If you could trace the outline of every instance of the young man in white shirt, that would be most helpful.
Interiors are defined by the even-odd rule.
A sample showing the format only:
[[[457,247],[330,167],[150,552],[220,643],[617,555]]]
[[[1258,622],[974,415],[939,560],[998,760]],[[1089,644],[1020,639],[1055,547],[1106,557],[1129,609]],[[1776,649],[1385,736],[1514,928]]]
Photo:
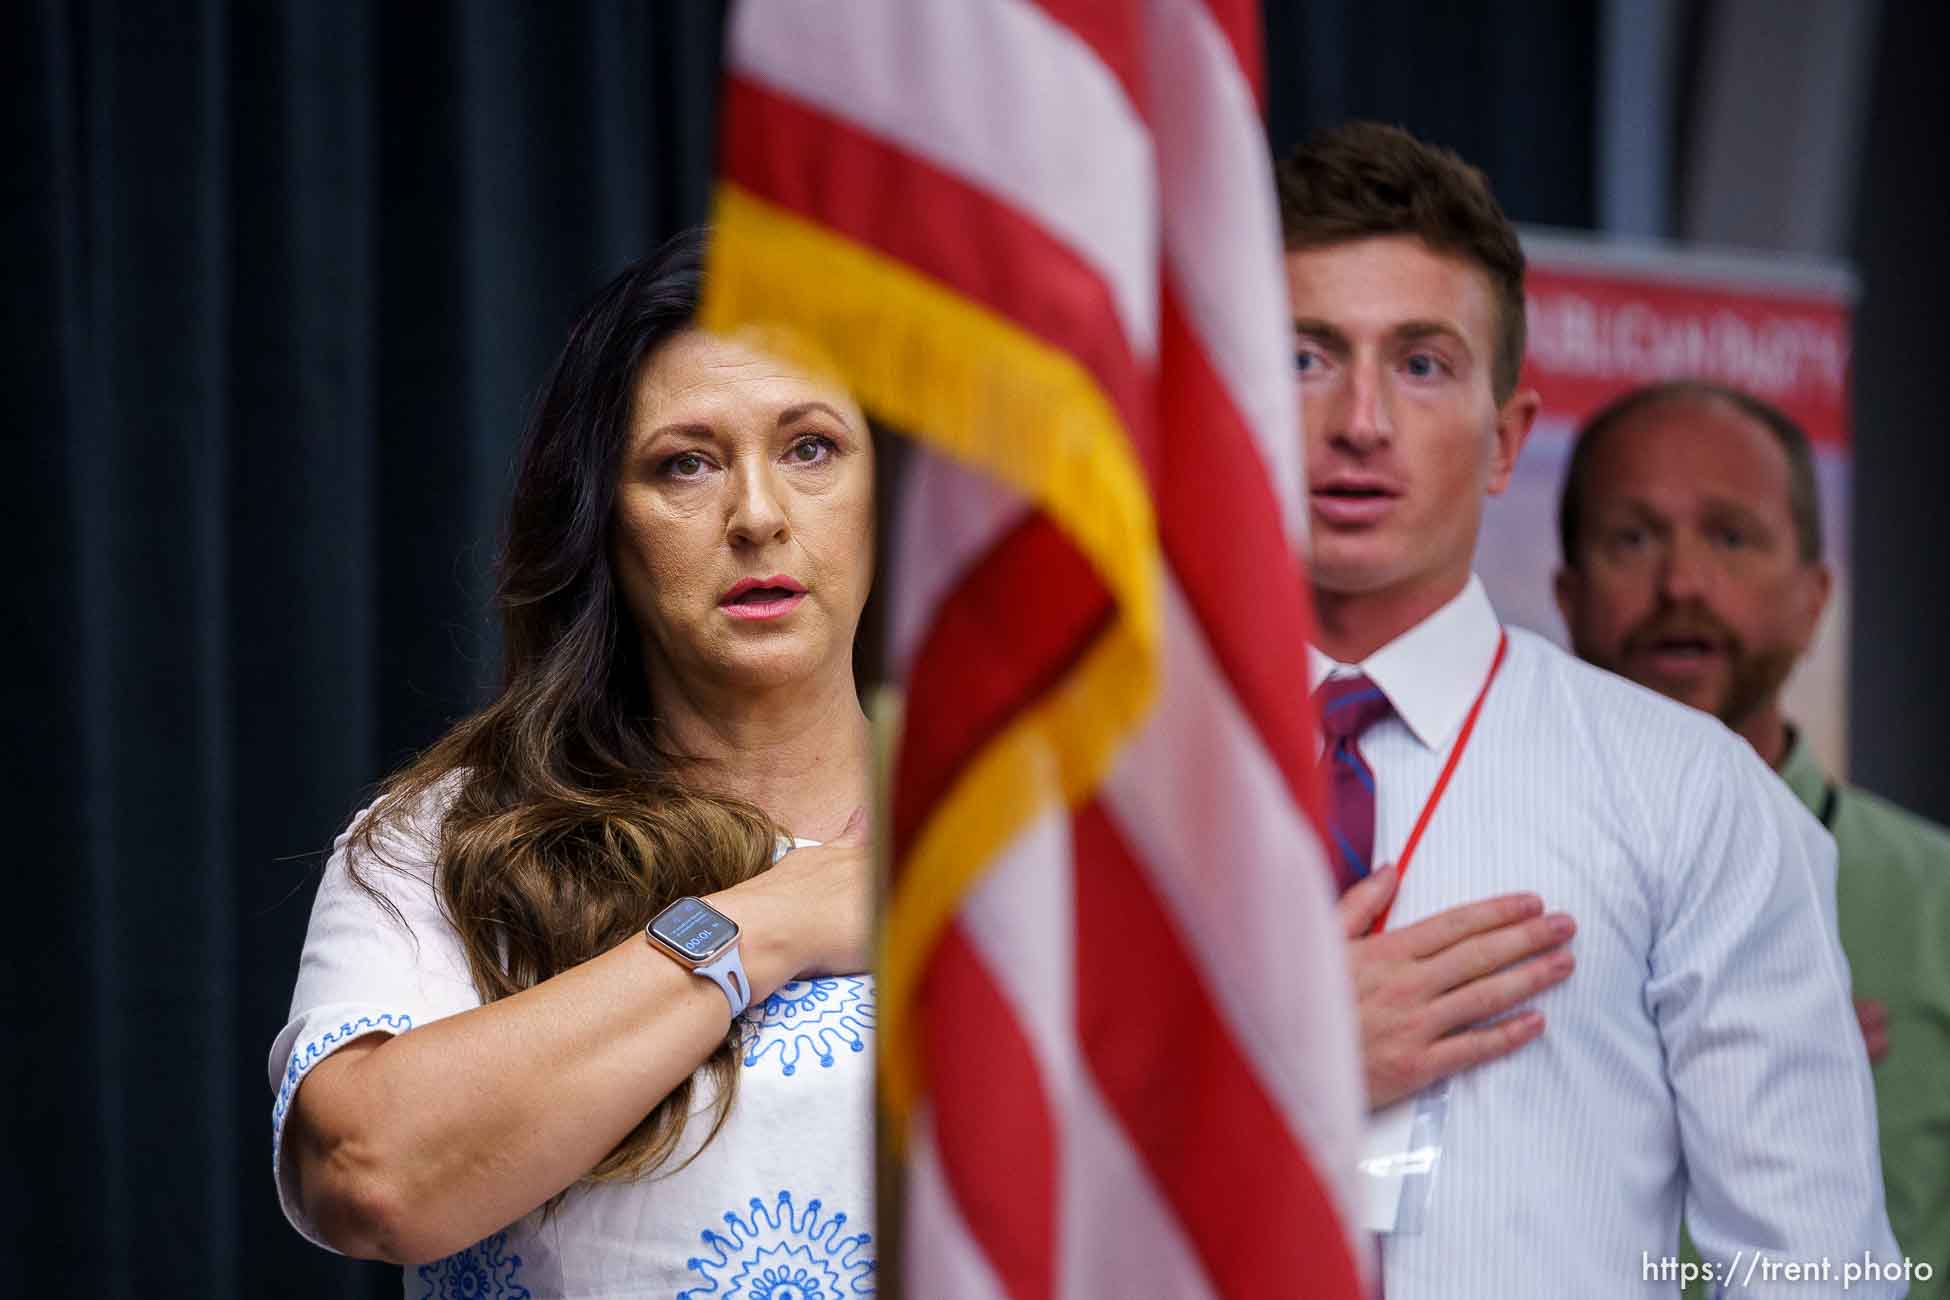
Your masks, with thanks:
[[[1737,1266],[1742,1293],[1902,1295],[1879,1185],[1870,1081],[1850,1024],[1846,971],[1818,898],[1833,887],[1833,847],[1741,741],[1712,720],[1587,666],[1523,631],[1502,629],[1470,567],[1485,498],[1503,490],[1537,410],[1537,395],[1517,388],[1523,336],[1523,253],[1479,172],[1393,128],[1359,124],[1316,135],[1279,169],[1310,492],[1311,561],[1319,628],[1309,676],[1330,703],[1330,819],[1343,895],[1375,1123],[1367,1181],[1388,1300],[1462,1296],[1601,1297],[1672,1293],[1682,1210],[1710,1266]],[[1364,723],[1337,739],[1333,719],[1358,713]]]

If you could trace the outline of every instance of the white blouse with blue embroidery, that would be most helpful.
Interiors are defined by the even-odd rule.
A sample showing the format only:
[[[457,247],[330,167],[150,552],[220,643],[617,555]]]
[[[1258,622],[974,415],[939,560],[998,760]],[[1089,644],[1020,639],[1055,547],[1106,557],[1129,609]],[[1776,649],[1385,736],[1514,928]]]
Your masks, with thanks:
[[[726,1124],[694,1160],[671,1173],[635,1183],[578,1184],[547,1216],[538,1210],[447,1260],[403,1270],[408,1300],[466,1297],[542,1300],[648,1297],[838,1300],[874,1294],[872,1093],[875,993],[871,975],[792,981],[741,1017],[740,1088]],[[325,1246],[298,1208],[293,1172],[281,1160],[283,1127],[293,1097],[310,1070],[339,1047],[369,1033],[395,1034],[480,1005],[457,935],[441,914],[433,884],[435,852],[425,837],[392,830],[381,837],[382,853],[398,870],[362,862],[361,873],[399,908],[405,927],[351,881],[346,834],[336,843],[314,905],[288,1023],[270,1050],[274,1170],[283,1211],[299,1233]],[[710,1083],[700,1074],[694,1113],[671,1167],[690,1157],[709,1130]]]

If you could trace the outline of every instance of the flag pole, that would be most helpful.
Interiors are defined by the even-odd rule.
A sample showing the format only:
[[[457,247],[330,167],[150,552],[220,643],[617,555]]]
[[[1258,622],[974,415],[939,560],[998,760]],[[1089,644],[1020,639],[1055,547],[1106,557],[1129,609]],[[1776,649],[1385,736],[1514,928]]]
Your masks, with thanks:
[[[882,683],[868,688],[865,701],[872,743],[873,769],[872,847],[875,885],[875,953],[884,951],[884,931],[892,874],[893,787],[905,698],[898,687]],[[891,1128],[898,1118],[885,1103],[884,1084],[877,1083],[874,1092],[876,1151],[875,1241],[878,1247],[875,1292],[886,1300],[900,1300],[903,1290],[901,1241],[904,1216],[905,1163],[901,1155],[905,1145]]]

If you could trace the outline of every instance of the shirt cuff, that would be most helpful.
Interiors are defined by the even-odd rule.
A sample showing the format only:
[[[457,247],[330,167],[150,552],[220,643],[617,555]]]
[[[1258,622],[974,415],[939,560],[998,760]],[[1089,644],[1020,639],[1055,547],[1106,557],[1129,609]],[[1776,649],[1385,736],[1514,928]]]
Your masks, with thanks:
[[[322,1239],[300,1209],[295,1174],[282,1163],[282,1137],[291,1104],[302,1081],[316,1065],[355,1040],[377,1033],[391,1037],[413,1028],[413,1016],[397,1009],[365,1005],[340,1004],[313,1009],[293,1019],[278,1036],[271,1053],[272,1078],[277,1090],[272,1113],[273,1139],[272,1164],[280,1205],[288,1221],[306,1239],[326,1249],[335,1249]]]

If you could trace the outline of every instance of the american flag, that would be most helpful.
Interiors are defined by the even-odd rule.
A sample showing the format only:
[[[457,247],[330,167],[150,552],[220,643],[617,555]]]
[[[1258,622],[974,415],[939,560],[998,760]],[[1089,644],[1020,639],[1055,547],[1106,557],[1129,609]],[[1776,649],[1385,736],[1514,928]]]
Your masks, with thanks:
[[[1363,1272],[1352,1217],[1360,1103],[1351,1002],[1315,815],[1315,734],[1306,694],[1303,472],[1273,187],[1261,121],[1263,71],[1255,0],[766,0],[732,15],[705,324],[779,324],[814,338],[870,412],[915,441],[889,554],[892,657],[907,693],[891,828],[894,871],[879,978],[881,1091],[905,1160],[903,1291],[909,1296],[1359,1296]]]

